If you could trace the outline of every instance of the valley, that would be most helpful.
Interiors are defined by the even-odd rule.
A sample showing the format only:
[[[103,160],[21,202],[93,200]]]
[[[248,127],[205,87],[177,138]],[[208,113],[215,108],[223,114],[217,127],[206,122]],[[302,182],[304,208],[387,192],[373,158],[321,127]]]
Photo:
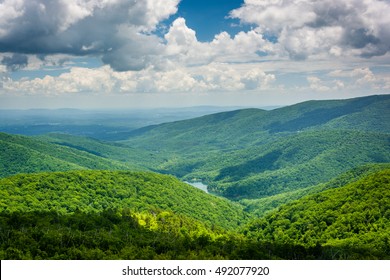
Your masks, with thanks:
[[[21,117],[18,122],[3,117],[0,127],[0,255],[1,259],[277,259],[390,259],[390,95],[376,95],[344,100],[310,101],[270,110],[233,108],[222,113],[213,108],[194,110],[179,114],[165,111],[162,118],[148,119],[147,115],[136,117],[106,116],[103,130],[87,114],[77,111],[70,123],[66,112],[43,113],[46,124],[53,114],[64,122],[54,130],[47,126],[41,130]],[[184,182],[197,183],[200,190]]]

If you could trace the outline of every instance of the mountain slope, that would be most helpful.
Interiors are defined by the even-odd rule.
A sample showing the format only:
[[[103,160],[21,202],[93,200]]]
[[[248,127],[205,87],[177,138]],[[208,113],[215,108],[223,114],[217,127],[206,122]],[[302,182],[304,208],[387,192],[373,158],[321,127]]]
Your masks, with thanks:
[[[52,133],[34,137],[34,139],[66,147],[68,147],[82,151],[105,158],[121,162],[138,170],[141,166],[143,169],[152,168],[165,161],[161,155],[154,156],[147,151],[130,147],[114,142],[110,142],[98,140],[92,138],[67,134],[53,133]]]
[[[78,212],[64,215],[55,211],[0,213],[0,222],[2,226],[0,232],[0,255],[0,259],[45,260],[81,260],[85,259],[94,260],[141,260],[162,259],[173,260],[182,259],[186,260],[199,259],[253,259],[266,258],[266,252],[251,253],[251,242],[244,243],[241,235],[216,229],[211,229],[195,219],[165,211],[153,213],[140,213],[126,210],[120,211],[113,209],[109,209],[94,213],[88,213]]]
[[[288,244],[292,246],[301,247],[302,251],[311,252],[316,257],[332,259],[338,258],[349,259],[369,258],[390,259],[390,169],[385,169],[339,188],[327,190],[316,194],[310,195],[285,205],[275,212],[268,214],[264,218],[250,224],[245,233],[259,240],[267,240],[279,244]],[[297,251],[298,258],[301,252]]]
[[[200,149],[228,149],[244,147],[251,144],[259,144],[263,141],[268,142],[271,135],[282,133],[291,133],[310,129],[333,128],[352,129],[390,133],[390,126],[388,122],[390,115],[390,95],[380,95],[344,100],[318,101],[309,101],[269,111],[257,109],[246,109],[209,115],[194,119],[174,122],[142,128],[134,131],[128,141],[136,147],[149,147],[149,149],[167,149],[175,151],[190,151],[196,146]]]
[[[132,136],[128,141],[122,141],[134,147],[146,147],[150,150],[166,150],[174,152],[185,152],[183,153],[194,152],[207,151],[215,149],[235,149],[238,144],[242,141],[243,143],[247,142],[246,137],[243,132],[247,133],[250,131],[254,133],[258,132],[257,126],[253,126],[254,121],[258,120],[267,114],[267,111],[258,109],[245,109],[209,115],[189,120],[167,123],[143,128],[133,131]]]
[[[221,113],[185,121],[163,124],[134,131],[130,139],[122,143],[132,147],[147,150],[156,157],[163,154],[166,160],[153,169],[160,172],[170,173],[188,180],[201,180],[208,183],[211,191],[233,199],[262,197],[306,187],[327,181],[350,169],[366,163],[377,163],[390,162],[390,148],[389,143],[390,95],[381,95],[346,100],[324,101],[310,101],[270,111],[251,109]]]
[[[0,177],[23,172],[46,171],[60,171],[74,169],[147,169],[158,172],[172,174],[187,180],[203,180],[213,192],[233,199],[258,198],[303,188],[327,181],[350,169],[366,163],[381,163],[390,161],[389,133],[390,105],[390,95],[381,95],[347,100],[325,101],[310,101],[270,111],[255,109],[239,110],[215,114],[189,120],[170,123],[135,130],[129,140],[118,143],[110,143],[87,138],[61,134],[51,134],[34,138],[0,134],[0,140],[3,144],[0,162]]]
[[[60,145],[50,143],[29,137],[0,133],[0,177],[21,173],[30,173],[44,171],[61,171],[77,169],[107,169],[111,170],[120,169],[128,169],[135,166],[106,158],[98,154]]]
[[[240,200],[240,203],[245,206],[246,211],[257,217],[263,216],[271,211],[276,209],[283,205],[299,199],[308,195],[320,193],[321,192],[330,189],[338,188],[359,180],[369,175],[386,169],[390,169],[390,163],[383,164],[369,164],[357,167],[350,170],[325,183],[305,188],[287,192],[271,196],[258,199],[246,199]]]
[[[0,179],[0,212],[53,211],[64,213],[72,213],[76,211],[89,212],[95,212],[111,208],[126,208],[140,212],[147,211],[167,210],[194,218],[207,224],[228,228],[235,228],[247,219],[241,206],[227,200],[210,195],[187,184],[181,182],[173,177],[149,172],[111,171],[82,171],[76,171],[30,174],[23,174]]]
[[[218,170],[218,175],[211,178],[210,190],[221,194],[232,199],[262,197],[306,187],[326,182],[348,170],[367,163],[383,163],[390,162],[390,134],[385,134],[350,131],[309,131],[300,133],[257,148],[248,149],[245,153],[241,152],[229,161],[237,163],[232,166],[224,167]]]
[[[265,127],[272,133],[285,132],[301,131],[309,129],[328,128],[356,129],[358,130],[382,132],[390,132],[390,125],[386,122],[390,115],[389,111],[390,105],[390,95],[376,95],[372,96],[341,100],[321,101],[309,101],[278,109],[272,111],[271,117],[272,121]]]

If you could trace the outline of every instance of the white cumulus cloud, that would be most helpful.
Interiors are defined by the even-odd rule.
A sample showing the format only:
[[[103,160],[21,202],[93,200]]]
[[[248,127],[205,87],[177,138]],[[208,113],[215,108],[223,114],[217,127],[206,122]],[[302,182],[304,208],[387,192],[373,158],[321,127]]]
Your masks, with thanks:
[[[8,0],[0,4],[0,52],[43,55],[57,54],[102,56],[104,62],[108,64],[113,68],[120,71],[124,70],[141,69],[147,66],[156,54],[160,54],[161,50],[158,37],[151,33],[161,21],[176,13],[179,0],[150,0],[144,1],[128,0]],[[125,53],[129,54],[120,62]]]
[[[72,67],[69,72],[61,74],[58,77],[46,76],[42,78],[13,80],[9,78],[3,82],[3,88],[10,92],[33,94],[39,93],[49,95],[55,95],[67,93],[87,93],[115,94],[138,93],[201,92],[218,91],[259,90],[266,88],[275,80],[275,76],[267,73],[258,68],[254,69],[238,69],[231,65],[218,63],[211,63],[213,64],[190,68],[180,67],[175,69],[164,71],[157,71],[152,68],[144,69],[140,71],[127,71],[117,72],[107,66],[92,69],[79,67]]]
[[[378,0],[340,0],[293,0],[289,1],[275,0],[264,0],[260,1],[246,0],[243,6],[230,12],[232,17],[239,18],[242,22],[255,25],[258,32],[270,38],[277,38],[277,43],[294,59],[305,59],[311,56],[326,54],[336,56],[353,54],[363,57],[382,56],[390,50],[390,31],[388,27],[390,23],[390,6],[388,1]]]

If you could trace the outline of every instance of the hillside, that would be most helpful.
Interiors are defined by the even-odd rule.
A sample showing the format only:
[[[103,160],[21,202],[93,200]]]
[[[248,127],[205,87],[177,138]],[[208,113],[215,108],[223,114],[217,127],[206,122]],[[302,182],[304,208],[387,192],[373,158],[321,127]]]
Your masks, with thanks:
[[[386,259],[390,258],[390,245],[389,241],[390,231],[390,169],[385,169],[338,188],[331,189],[304,197],[281,207],[275,212],[269,214],[261,219],[251,223],[245,232],[249,236],[258,240],[266,240],[275,244],[288,244],[297,250],[290,252],[292,258],[298,258],[351,259]]]
[[[126,208],[139,212],[165,210],[197,219],[207,224],[232,229],[245,222],[246,218],[241,206],[227,200],[210,195],[187,184],[181,182],[171,176],[147,172],[113,171],[70,171],[66,172],[58,172],[31,174],[23,174],[5,178],[0,180],[0,212],[50,211],[54,210],[61,213],[72,213],[79,211],[86,213],[100,211],[111,208],[121,209]]]
[[[135,169],[143,168],[141,169],[152,169],[164,162],[164,155],[160,154],[155,155],[147,151],[126,146],[116,142],[111,142],[99,140],[92,138],[67,134],[57,133],[48,134],[37,136],[32,139],[34,139],[56,145],[67,147],[92,154],[101,157],[121,162]]]
[[[248,219],[241,206],[230,201],[207,194],[170,176],[148,172],[112,171],[70,171],[33,174],[22,174],[0,179],[0,259],[166,259],[225,259],[264,258],[263,252],[252,256],[248,253],[251,247],[251,243],[246,244],[238,230]]]
[[[82,260],[86,259],[91,260],[160,260],[165,259],[169,260],[216,259],[253,259],[266,258],[266,253],[260,252],[255,254],[251,253],[252,243],[244,241],[242,235],[211,229],[195,219],[165,211],[158,211],[152,214],[135,212],[126,209],[119,211],[114,208],[95,213],[86,213],[78,212],[66,215],[53,211],[0,213],[0,238],[4,241],[0,243],[0,259],[5,260],[12,259],[21,260]]]
[[[367,176],[386,169],[390,169],[390,163],[386,163],[384,164],[368,164],[354,168],[346,172],[327,182],[305,188],[278,194],[258,199],[244,199],[240,200],[240,203],[245,206],[245,210],[256,217],[264,216],[271,211],[277,209],[283,205],[299,199],[307,195],[316,194],[329,189],[338,188],[350,183],[357,181]]]
[[[368,163],[381,163],[390,162],[390,148],[389,143],[390,95],[380,95],[345,100],[323,101],[310,101],[270,111],[255,109],[238,110],[210,115],[199,118],[148,127],[133,131],[132,137],[122,143],[130,147],[149,151],[156,158],[163,156],[164,160],[152,168],[158,172],[174,174],[187,180],[201,180],[208,184],[211,191],[231,199],[258,198],[303,188],[325,182],[352,168]]]
[[[146,172],[100,171],[78,171],[17,175],[0,180],[0,239],[0,259],[242,259],[390,259],[389,231],[390,225],[390,169],[383,165],[354,170],[323,186],[316,188],[318,192],[291,202],[257,220],[248,220],[241,207],[229,201],[206,194],[169,176]],[[356,181],[353,174],[360,176]],[[250,222],[243,227],[244,222]]]
[[[390,126],[388,122],[390,115],[390,95],[381,95],[342,100],[320,101],[309,101],[269,111],[257,109],[245,109],[214,114],[188,120],[172,122],[143,128],[133,131],[131,136],[127,142],[135,147],[147,147],[151,150],[156,149],[190,152],[196,147],[202,150],[223,149],[227,150],[243,148],[249,145],[272,141],[275,137],[311,129],[336,128],[390,133]]]
[[[130,135],[132,130],[151,125],[179,120],[189,119],[205,115],[235,109],[231,107],[223,107],[201,106],[202,107],[146,109],[86,109],[82,110],[78,109],[40,109],[18,110],[4,110],[0,109],[0,131],[11,134],[19,134],[29,136],[51,133],[59,133],[76,135],[109,141],[124,140]]]
[[[289,136],[268,144],[238,152],[225,158],[225,167],[215,162],[216,175],[211,177],[210,190],[232,199],[249,198],[258,198],[303,188],[326,182],[348,170],[369,163],[385,163],[390,162],[390,134],[338,130],[334,131],[322,130],[324,131],[308,131]]]
[[[119,169],[148,170],[170,174],[186,180],[200,180],[209,185],[209,190],[217,194],[236,200],[248,198],[261,198],[308,187],[325,182],[352,168],[369,163],[383,163],[390,162],[390,148],[389,143],[390,95],[381,95],[346,100],[326,101],[310,101],[269,111],[254,109],[239,110],[209,115],[193,119],[146,127],[133,131],[130,140],[118,142],[107,142],[84,137],[55,133],[34,137],[27,137],[1,134],[0,139],[3,143],[0,164],[0,176],[6,176],[23,172],[60,171],[76,169],[102,169],[115,170]]]
[[[31,173],[45,171],[62,171],[80,169],[97,169],[120,170],[132,168],[133,169],[142,169],[135,164],[127,163],[112,159],[101,154],[97,151],[87,150],[74,147],[52,143],[31,137],[0,133],[0,177],[21,173]]]

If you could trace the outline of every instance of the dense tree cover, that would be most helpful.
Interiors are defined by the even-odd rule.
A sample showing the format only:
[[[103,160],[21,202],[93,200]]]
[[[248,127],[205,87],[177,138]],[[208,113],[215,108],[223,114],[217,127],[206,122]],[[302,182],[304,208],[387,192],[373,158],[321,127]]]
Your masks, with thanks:
[[[203,219],[190,217],[188,213],[180,214],[154,207],[142,207],[138,210],[125,207],[119,208],[107,208],[99,210],[92,208],[78,208],[72,211],[58,207],[41,207],[25,202],[23,197],[14,197],[22,207],[16,207],[16,202],[7,207],[5,198],[1,201],[0,222],[0,259],[7,259],[390,259],[390,168],[370,174],[354,182],[338,187],[336,185],[347,179],[340,178],[338,182],[334,181],[331,189],[307,196],[283,206],[278,210],[268,214],[263,218],[251,221],[239,232],[216,227],[209,223],[202,223]],[[81,173],[100,173],[98,171],[67,172],[68,176],[76,177],[81,182]],[[151,180],[150,174],[134,173],[133,176]],[[13,181],[14,187],[26,181]],[[172,178],[167,176],[155,175],[160,179]],[[50,179],[62,180],[61,175]],[[56,189],[56,183],[51,189]],[[53,201],[60,199],[52,197]],[[115,207],[121,204],[112,204]],[[8,190],[12,185],[7,185]],[[143,184],[149,183],[144,180]]]
[[[0,133],[0,177],[21,173],[31,173],[43,171],[62,171],[78,169],[102,169],[117,170],[130,168],[135,169],[135,164],[126,163],[100,155],[100,157],[97,152],[83,151],[79,149],[51,143],[30,137]]]
[[[139,149],[135,149],[116,142],[110,142],[79,136],[57,133],[52,133],[35,137],[34,139],[72,148],[105,158],[117,161],[124,163],[133,170],[145,169],[147,168],[152,169],[165,161],[162,155],[153,155],[153,153]]]
[[[127,208],[137,211],[153,211],[157,209],[167,210],[198,219],[207,224],[227,228],[234,229],[247,220],[247,216],[240,205],[222,198],[209,195],[202,191],[182,182],[171,176],[147,172],[113,171],[71,171],[67,172],[59,172],[32,174],[22,174],[6,178],[0,180],[0,212],[50,211],[54,210],[60,213],[72,213],[76,211],[88,212],[96,212],[111,208]]]
[[[210,190],[232,199],[249,198],[259,198],[307,187],[325,182],[351,169],[367,163],[383,163],[390,162],[390,134],[371,133],[358,131],[328,130],[321,131],[308,131],[289,136],[269,144],[256,148],[249,149],[250,153],[240,157],[236,160],[243,163],[221,168],[217,176],[211,178]]]
[[[258,242],[245,238],[242,234],[223,231],[206,227],[200,222],[190,218],[165,211],[149,213],[145,212],[141,213],[133,212],[126,209],[120,211],[115,209],[109,209],[96,213],[84,213],[76,211],[72,214],[63,214],[53,211],[0,213],[0,259],[7,259],[104,259],[227,259],[268,259],[288,257],[287,251],[295,247],[275,246],[268,242]]]
[[[43,171],[56,171],[60,170],[81,169],[82,167],[76,164],[71,163],[51,156],[8,141],[0,140],[0,177],[4,177],[10,175],[21,173],[31,173]]]
[[[307,250],[313,250],[313,257],[317,258],[338,259],[390,259],[390,169],[385,169],[339,188],[331,189],[315,194],[310,195],[282,206],[276,211],[250,224],[245,231],[248,237],[273,242],[277,244],[285,244],[301,247]]]
[[[133,131],[130,140],[119,143],[110,143],[87,138],[61,134],[52,134],[35,138],[30,138],[0,134],[0,140],[5,141],[2,150],[0,162],[0,177],[23,172],[46,171],[60,171],[74,169],[115,169],[149,170],[171,174],[186,180],[200,180],[209,185],[210,191],[235,200],[246,198],[259,198],[292,191],[325,182],[352,168],[368,163],[390,162],[389,135],[390,130],[388,126],[390,99],[387,95],[334,101],[311,101],[270,111],[255,109],[239,110],[215,114],[184,121],[180,121],[147,127]]]
[[[358,99],[331,101],[311,101],[270,111],[251,109],[220,113],[189,120],[147,127],[130,132],[131,139],[121,142],[109,142],[63,134],[52,134],[36,137],[27,137],[0,133],[0,177],[18,174],[0,180],[0,258],[13,259],[194,259],[279,259],[390,259],[390,210],[389,169],[390,155],[390,96],[372,96]],[[129,170],[149,170],[171,174],[186,180],[200,180],[209,185],[209,191],[239,202],[234,202],[208,194],[187,185],[170,176],[146,172],[100,170]]]
[[[201,151],[239,149],[261,143],[273,141],[279,132],[281,136],[288,133],[312,129],[339,128],[337,124],[340,120],[342,129],[353,129],[386,133],[390,133],[390,128],[387,122],[389,117],[390,95],[382,95],[344,100],[330,101],[310,101],[269,111],[257,109],[246,109],[209,115],[198,118],[152,126],[133,131],[133,137],[129,138],[127,144],[139,148],[146,147],[150,150],[166,150],[184,153]],[[368,122],[377,124],[375,126],[367,125]],[[349,118],[352,114],[356,118]]]
[[[283,205],[311,194],[315,194],[329,189],[338,188],[350,183],[354,182],[378,171],[390,168],[390,163],[385,163],[383,164],[367,164],[348,171],[327,182],[305,188],[287,192],[271,196],[258,199],[245,199],[238,201],[245,206],[245,211],[250,212],[253,216],[258,217],[263,216],[269,212]]]
[[[389,96],[374,96],[364,98],[336,101],[307,102],[271,111],[252,109],[220,113],[199,118],[143,128],[134,132],[132,138],[126,142],[114,144],[70,135],[52,134],[39,138],[39,140],[70,147],[90,154],[117,161],[137,169],[145,168],[162,173],[173,174],[186,180],[201,180],[208,184],[211,191],[231,199],[258,198],[296,190],[325,182],[352,168],[368,163],[390,162],[389,136],[386,119],[390,117],[388,108],[390,100]],[[368,132],[372,130],[382,132]]]
[[[389,136],[390,96],[385,95],[334,101],[312,101],[268,111],[254,109],[240,110],[216,114],[190,120],[174,122],[145,128],[135,131],[133,137],[123,143],[136,148],[149,151],[157,158],[164,154],[164,162],[153,167],[158,172],[174,174],[187,180],[198,179],[208,183],[211,191],[231,199],[258,198],[303,188],[325,182],[352,168],[368,163],[377,163],[390,162]]]
[[[315,130],[285,135],[281,138],[270,143],[252,146],[248,148],[224,153],[218,152],[207,152],[203,157],[198,159],[198,154],[192,154],[185,159],[178,157],[165,163],[159,170],[182,176],[187,180],[195,179],[207,182],[210,191],[234,200],[246,198],[250,199],[264,197],[308,187],[325,182],[353,168],[369,163],[381,163],[390,162],[390,134],[366,132],[350,130]]]
[[[356,131],[323,130],[321,131],[309,131],[287,135],[271,143],[253,146],[235,151],[221,153],[221,151],[192,153],[184,159],[183,155],[170,154],[166,152],[148,152],[124,146],[120,144],[112,144],[87,138],[55,134],[43,137],[33,138],[0,133],[1,148],[0,159],[0,177],[19,173],[28,173],[46,171],[60,171],[78,169],[129,169],[136,170],[149,169],[163,173],[173,174],[186,180],[200,179],[208,183],[211,191],[232,199],[255,198],[268,196],[314,185],[329,180],[347,170],[366,163],[375,162],[390,162],[389,135]]]
[[[378,125],[378,121],[385,120],[385,116],[389,114],[387,111],[390,105],[390,96],[373,96],[335,101],[310,101],[301,103],[290,107],[293,111],[297,111],[300,113],[294,116],[289,115],[288,110],[281,108],[275,112],[285,114],[284,119],[274,121],[265,127],[272,133],[286,131],[301,131],[310,128],[332,127],[353,129],[382,132],[384,131],[389,132],[389,127],[387,124],[383,125]],[[374,127],[366,124],[375,123]]]

